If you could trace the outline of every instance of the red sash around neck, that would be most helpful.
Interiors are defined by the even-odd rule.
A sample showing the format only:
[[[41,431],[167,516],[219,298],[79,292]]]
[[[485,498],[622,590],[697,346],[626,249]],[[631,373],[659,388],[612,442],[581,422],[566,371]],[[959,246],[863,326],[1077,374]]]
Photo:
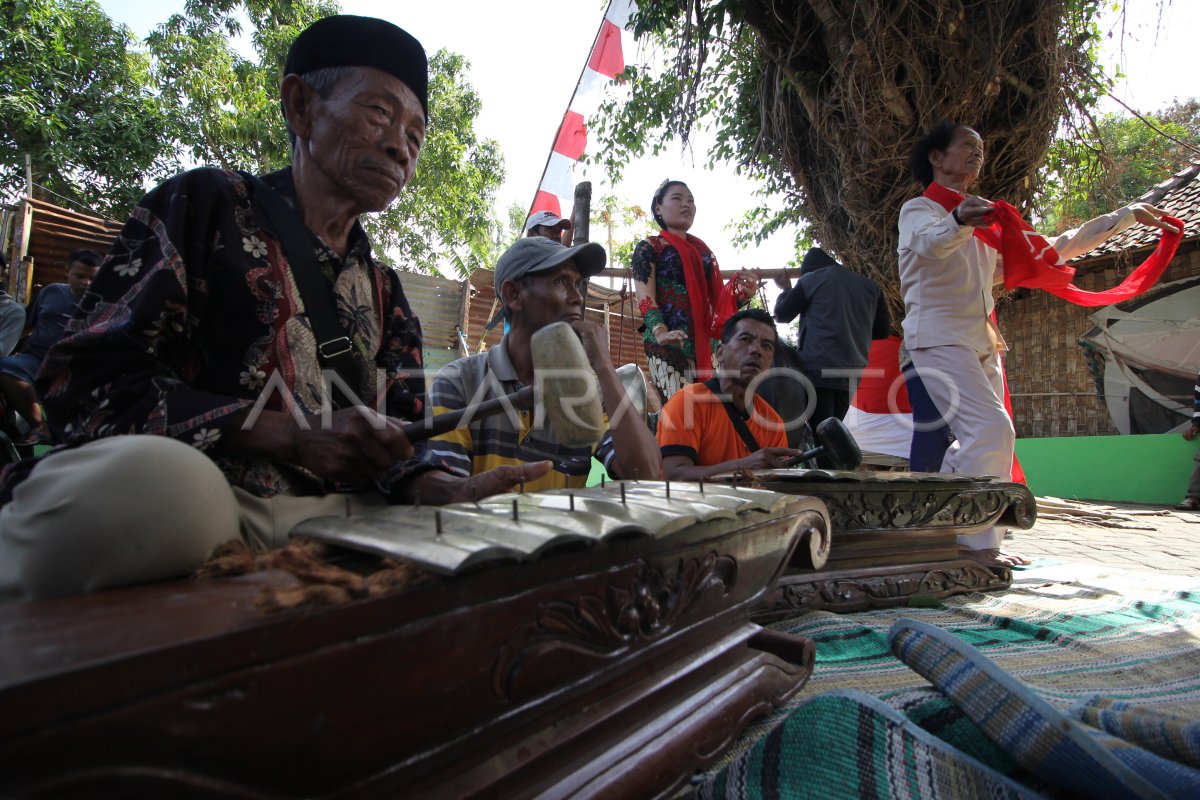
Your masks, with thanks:
[[[718,292],[715,301],[710,297],[709,284],[704,274],[702,255],[707,254],[711,256],[711,251],[703,241],[688,233],[684,239],[663,228],[659,235],[676,249],[682,262],[686,289],[692,316],[692,340],[696,355],[697,380],[701,381],[712,375],[711,364],[711,340],[720,340],[724,323],[737,310],[732,291],[732,280]],[[718,271],[714,286],[721,286]],[[713,263],[716,270],[715,257]]]
[[[1075,269],[1060,263],[1060,257],[1047,240],[1029,226],[1015,207],[1004,201],[992,201],[995,208],[986,227],[974,229],[974,236],[1000,253],[1003,263],[1006,291],[1021,287],[1038,288],[1081,306],[1103,306],[1129,299],[1146,291],[1159,279],[1169,264],[1182,237],[1183,221],[1170,217],[1165,218],[1177,227],[1178,232],[1163,231],[1155,251],[1116,287],[1100,292],[1082,290],[1073,284]],[[932,181],[923,194],[951,212],[964,199],[964,195]]]

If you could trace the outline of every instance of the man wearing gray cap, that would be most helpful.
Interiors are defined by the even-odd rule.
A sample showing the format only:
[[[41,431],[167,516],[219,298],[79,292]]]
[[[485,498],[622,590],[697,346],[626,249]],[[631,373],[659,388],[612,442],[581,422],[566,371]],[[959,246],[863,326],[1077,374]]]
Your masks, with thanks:
[[[413,448],[399,428],[399,418],[416,418],[423,410],[420,325],[406,301],[398,273],[377,263],[358,217],[387,208],[413,176],[428,117],[426,55],[418,40],[388,21],[336,15],[311,24],[292,42],[280,84],[281,103],[292,143],[292,166],[260,177],[208,168],[189,171],[155,188],[139,203],[117,239],[64,338],[48,355],[36,385],[56,440],[66,443],[39,460],[8,467],[0,480],[0,597],[67,594],[188,574],[218,545],[240,534],[255,547],[281,546],[294,523],[309,516],[356,512],[384,505],[390,484],[412,478]],[[481,494],[507,489],[524,475],[518,469],[477,487]]]
[[[540,237],[565,244],[570,243],[564,239],[571,229],[571,223],[548,210],[543,210],[532,213],[525,224],[525,237]]]
[[[583,283],[604,268],[607,256],[602,246],[593,242],[569,248],[540,236],[517,240],[498,260],[494,280],[502,307],[488,327],[505,318],[510,327],[501,342],[484,353],[457,360],[441,370],[433,382],[429,397],[434,413],[456,410],[495,395],[510,394],[535,382],[530,340],[535,332],[555,322],[566,321],[580,337],[590,366],[598,378],[603,404],[610,417],[610,427],[595,449],[561,445],[550,426],[537,426],[535,415],[528,411],[473,420],[470,425],[431,440],[422,458],[448,471],[429,471],[417,480],[422,497],[454,482],[453,476],[472,476],[473,482],[498,469],[523,466],[539,470],[526,478],[525,489],[582,488],[586,483],[594,454],[615,478],[658,480],[663,466],[657,443],[640,415],[636,413],[612,364],[604,325],[584,318]],[[471,486],[454,485],[453,491],[470,493]]]

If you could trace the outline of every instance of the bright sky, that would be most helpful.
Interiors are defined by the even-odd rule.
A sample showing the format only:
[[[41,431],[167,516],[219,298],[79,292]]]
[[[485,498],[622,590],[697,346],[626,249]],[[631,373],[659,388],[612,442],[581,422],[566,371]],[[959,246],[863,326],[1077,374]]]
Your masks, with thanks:
[[[476,133],[499,142],[509,174],[497,200],[499,216],[514,202],[526,209],[531,203],[555,134],[587,57],[607,4],[606,0],[565,0],[535,13],[529,4],[488,0],[442,0],[436,3],[398,2],[394,0],[341,0],[344,12],[387,18],[414,34],[430,52],[445,47],[465,55],[471,63],[469,79],[483,101]],[[754,183],[734,175],[731,167],[705,168],[706,147],[701,143],[685,154],[676,145],[657,158],[648,158],[626,168],[626,177],[615,193],[625,201],[648,208],[652,192],[665,177],[685,179],[696,196],[698,211],[694,232],[712,247],[724,269],[781,267],[791,258],[791,231],[780,232],[757,249],[737,250],[730,242],[729,225],[756,204]],[[1113,34],[1107,48],[1109,64],[1119,58],[1127,78],[1118,88],[1118,97],[1140,111],[1152,113],[1174,99],[1196,95],[1192,66],[1193,33],[1200,24],[1200,3],[1177,0],[1163,12],[1160,26],[1157,0],[1129,0],[1124,37],[1107,19],[1102,29]],[[182,0],[100,0],[108,15],[129,26],[139,38],[183,6]],[[575,180],[592,179],[595,198],[612,191],[603,187],[603,175],[578,175]],[[1122,111],[1111,101],[1101,110]],[[627,52],[627,62],[637,54]]]

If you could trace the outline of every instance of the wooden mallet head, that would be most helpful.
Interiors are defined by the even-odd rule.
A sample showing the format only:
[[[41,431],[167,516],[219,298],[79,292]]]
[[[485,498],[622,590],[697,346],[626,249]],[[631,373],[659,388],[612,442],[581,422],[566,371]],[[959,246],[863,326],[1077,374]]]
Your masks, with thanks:
[[[572,447],[591,446],[599,441],[606,428],[598,381],[576,332],[566,322],[556,322],[537,331],[531,336],[531,351],[534,367],[535,384],[534,405],[538,412],[542,411],[559,441],[564,445]],[[535,412],[535,422],[541,416]]]
[[[824,453],[836,470],[854,470],[862,464],[862,454],[857,442],[841,420],[835,417],[829,417],[816,426],[815,437],[819,446],[805,453],[802,458],[807,459]]]
[[[606,427],[598,383],[578,336],[566,322],[556,322],[536,332],[531,336],[531,353],[534,367],[535,385],[511,394],[426,419],[406,423],[401,427],[410,442],[422,441],[455,429],[472,421],[517,408],[535,409],[535,425],[547,421],[561,444],[571,447],[592,446],[600,440]]]

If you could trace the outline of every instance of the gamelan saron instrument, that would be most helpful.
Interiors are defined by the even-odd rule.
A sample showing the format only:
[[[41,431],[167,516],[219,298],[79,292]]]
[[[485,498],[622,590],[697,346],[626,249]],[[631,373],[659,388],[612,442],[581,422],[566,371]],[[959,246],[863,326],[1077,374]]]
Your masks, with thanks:
[[[789,496],[747,487],[642,481],[614,483],[604,488],[499,495],[481,502],[418,508],[395,506],[375,514],[352,517],[320,517],[301,522],[291,533],[384,556],[408,559],[441,574],[452,575],[494,560],[531,560],[551,550],[618,539],[649,537],[662,540],[699,525],[713,529],[741,527],[745,511],[776,513],[790,506]],[[825,527],[798,518],[785,536],[798,540],[797,559],[820,568],[829,554],[829,536]]]
[[[832,526],[832,543],[827,562],[817,567],[794,562],[752,616],[762,622],[814,609],[848,611],[907,604],[912,598],[937,599],[961,593],[1009,589],[1012,583],[1011,568],[986,566],[961,557],[955,536],[977,532],[994,524],[1029,530],[1036,520],[1036,501],[1026,485],[985,477],[932,473],[782,469],[753,471],[750,476],[723,475],[712,479],[728,484],[736,481],[772,491],[817,497],[827,506]]]
[[[794,696],[810,675],[814,650],[810,641],[765,630],[748,619],[792,559],[818,565],[828,551],[829,519],[821,502],[810,497],[732,486],[627,482],[587,490],[513,494],[444,507],[394,507],[378,515],[307,520],[295,534],[321,539],[358,570],[381,563],[367,552],[402,558],[425,571],[423,581],[384,595],[328,606],[265,612],[255,601],[264,592],[295,587],[303,576],[277,570],[206,580],[184,580],[0,607],[0,795],[26,797],[123,796],[250,797],[651,797],[671,792],[722,752],[749,720]]]

